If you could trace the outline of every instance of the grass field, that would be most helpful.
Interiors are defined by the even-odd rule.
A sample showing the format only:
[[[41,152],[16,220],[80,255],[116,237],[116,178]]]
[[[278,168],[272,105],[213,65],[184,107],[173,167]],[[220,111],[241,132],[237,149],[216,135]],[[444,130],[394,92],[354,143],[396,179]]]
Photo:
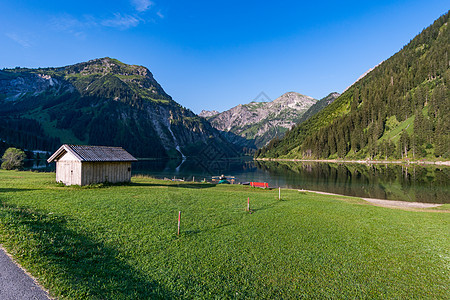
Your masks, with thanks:
[[[355,198],[326,196],[283,189],[281,202],[277,199],[278,191],[263,190],[240,186],[219,186],[203,183],[175,183],[145,178],[133,178],[130,185],[83,187],[65,187],[54,184],[54,174],[25,172],[0,171],[0,243],[56,297],[72,299],[225,298],[294,299],[303,298],[365,298],[406,299],[411,298],[450,299],[450,213],[407,211],[371,206]],[[181,236],[176,236],[178,211],[182,211]],[[245,212],[249,196],[252,213]]]

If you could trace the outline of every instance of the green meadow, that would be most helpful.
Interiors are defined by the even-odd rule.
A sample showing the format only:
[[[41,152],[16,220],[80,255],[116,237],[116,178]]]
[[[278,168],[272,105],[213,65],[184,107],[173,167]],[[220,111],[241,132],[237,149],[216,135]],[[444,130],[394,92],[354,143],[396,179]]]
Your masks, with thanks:
[[[100,185],[85,187],[65,187],[54,182],[54,173],[0,171],[0,244],[55,297],[63,299],[138,299],[161,298],[190,299],[279,299],[324,298],[342,299],[357,298],[409,299],[413,298],[450,299],[450,205],[427,211],[410,211],[372,206],[357,198],[321,195],[293,190],[282,190],[282,199],[278,201],[278,190],[264,190],[242,186],[214,185],[206,183],[176,183],[141,177],[133,177],[130,185]],[[177,236],[178,211],[182,211],[181,234]],[[250,200],[251,213],[246,211],[248,196]]]

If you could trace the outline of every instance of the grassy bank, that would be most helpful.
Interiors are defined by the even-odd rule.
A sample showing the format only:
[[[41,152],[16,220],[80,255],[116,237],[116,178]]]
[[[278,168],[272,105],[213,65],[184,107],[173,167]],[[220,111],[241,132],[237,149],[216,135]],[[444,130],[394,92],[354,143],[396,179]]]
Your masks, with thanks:
[[[444,299],[450,297],[449,283],[450,253],[450,213],[405,211],[371,206],[354,198],[327,196],[288,190],[282,192],[282,201],[277,200],[278,192],[238,186],[216,186],[209,184],[175,183],[143,178],[133,178],[131,185],[83,188],[58,186],[54,181],[54,174],[24,172],[0,171],[0,243],[54,295],[63,298],[117,299],[134,298],[296,298],[425,298]],[[182,234],[176,237],[178,210],[182,211]],[[250,197],[252,213],[245,212],[248,197]]]

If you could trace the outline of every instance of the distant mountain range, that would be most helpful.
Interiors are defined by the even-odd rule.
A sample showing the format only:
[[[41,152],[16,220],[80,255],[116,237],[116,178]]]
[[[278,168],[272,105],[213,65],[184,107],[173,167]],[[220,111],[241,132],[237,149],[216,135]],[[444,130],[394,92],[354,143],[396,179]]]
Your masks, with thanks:
[[[228,140],[242,147],[246,147],[255,148],[263,146],[275,137],[281,136],[290,128],[297,123],[305,112],[313,105],[317,102],[314,98],[293,92],[289,92],[270,102],[251,102],[247,104],[241,104],[221,113],[204,111],[199,115],[207,118],[213,127],[225,133]]]
[[[214,157],[236,155],[235,147],[224,139],[222,135],[204,119],[199,117],[189,110],[182,107],[167,94],[154,78],[151,72],[143,66],[129,65],[108,57],[63,67],[31,69],[24,68],[4,69],[0,72],[0,139],[1,143],[27,149],[35,149],[51,151],[55,150],[63,143],[121,146],[137,157],[179,157],[191,155],[201,155]]]
[[[282,137],[291,127],[304,121],[334,101],[339,95],[338,93],[331,93],[326,97],[318,101],[311,97],[294,92],[289,92],[270,102],[251,102],[247,104],[241,104],[221,113],[214,111],[207,111],[203,110],[199,115],[208,119],[213,127],[221,131],[229,141],[241,147],[254,148],[260,148],[276,137]]]
[[[268,145],[257,151],[256,156],[260,158],[335,158],[358,159],[450,159],[450,77],[449,48],[450,42],[449,11],[425,29],[398,52],[380,64],[356,82],[332,103],[310,118],[289,131],[282,140],[272,140]]]

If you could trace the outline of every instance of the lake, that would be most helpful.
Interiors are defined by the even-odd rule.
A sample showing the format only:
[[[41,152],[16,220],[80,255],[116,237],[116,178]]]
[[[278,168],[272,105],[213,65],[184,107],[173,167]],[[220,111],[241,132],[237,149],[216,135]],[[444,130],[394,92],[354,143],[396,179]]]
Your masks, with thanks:
[[[364,164],[303,162],[261,162],[248,159],[208,161],[197,159],[188,159],[181,164],[176,160],[141,160],[133,165],[133,175],[146,175],[158,178],[174,178],[192,181],[211,180],[211,176],[224,175],[235,176],[238,182],[247,182],[251,181],[268,182],[270,187],[278,187],[313,190],[352,196],[376,198],[381,199],[436,203],[450,203],[450,167],[431,165],[426,166],[390,164],[376,164],[368,165]],[[44,163],[28,162],[28,168],[43,170],[55,170],[53,165],[48,166]]]

